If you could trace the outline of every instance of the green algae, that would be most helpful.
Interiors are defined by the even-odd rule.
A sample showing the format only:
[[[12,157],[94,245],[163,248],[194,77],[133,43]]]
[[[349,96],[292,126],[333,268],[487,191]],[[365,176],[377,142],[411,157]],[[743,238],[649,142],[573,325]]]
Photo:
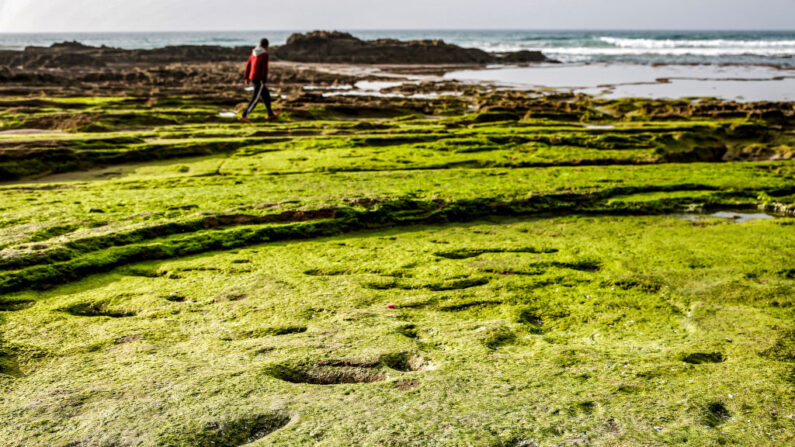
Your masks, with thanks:
[[[127,105],[128,109],[114,110],[112,114],[92,114],[64,109],[57,113],[25,113],[29,122],[12,125],[13,115],[3,121],[7,128],[22,127],[68,129],[78,133],[48,141],[28,141],[20,147],[7,146],[22,139],[15,137],[0,138],[0,179],[11,180],[46,173],[66,172],[116,164],[233,152],[242,156],[268,154],[261,162],[272,174],[281,173],[360,170],[431,169],[459,166],[472,168],[657,163],[666,162],[721,161],[725,158],[758,160],[773,158],[788,159],[792,157],[793,138],[785,129],[776,123],[735,117],[709,120],[683,117],[673,121],[614,126],[610,129],[589,129],[563,121],[505,119],[516,116],[508,112],[488,112],[439,120],[385,121],[367,122],[368,126],[360,127],[328,117],[323,120],[309,123],[299,120],[290,120],[269,126],[267,131],[250,132],[240,125],[217,117],[212,104],[196,105],[190,109],[183,107],[181,98],[173,98],[144,112],[128,99],[118,98],[118,103]],[[86,107],[106,112],[114,101],[94,103],[87,99]],[[118,134],[117,142],[96,140],[97,132]],[[238,137],[238,143],[213,141],[213,137]],[[52,101],[32,100],[40,107],[60,104]],[[279,146],[283,136],[293,137],[286,146]],[[178,144],[179,137],[191,139],[188,144]],[[69,103],[71,108],[81,103],[77,97]],[[373,151],[374,146],[389,148],[383,152]],[[143,137],[148,140],[124,142],[124,138],[135,140]],[[169,140],[167,145],[159,144],[164,138]]]
[[[693,196],[662,197],[655,202],[626,202],[626,208],[609,199],[611,194],[622,193],[620,188],[616,191],[597,193],[538,196],[513,202],[484,199],[452,202],[405,200],[384,203],[372,210],[359,210],[349,207],[302,212],[290,212],[275,216],[230,215],[209,217],[191,222],[168,224],[120,233],[68,241],[49,249],[38,247],[28,255],[19,254],[0,263],[0,290],[7,292],[20,290],[27,287],[44,288],[79,278],[91,271],[102,271],[126,264],[149,259],[163,259],[225,248],[242,247],[262,242],[289,239],[301,239],[347,232],[360,229],[399,225],[403,226],[431,222],[466,221],[490,215],[526,215],[544,213],[584,212],[610,214],[637,214],[671,212],[693,202]],[[499,252],[500,249],[437,252],[438,256],[454,259],[473,257],[489,252]],[[597,270],[599,264],[587,259],[568,263],[554,263],[548,265],[576,270]],[[555,249],[524,248],[520,250],[546,254]],[[286,219],[295,223],[272,224]],[[699,200],[704,201],[704,196],[696,195]]]
[[[671,217],[574,217],[420,227],[354,234],[312,241],[270,244],[141,266],[166,273],[155,276],[101,275],[38,295],[23,292],[14,299],[34,298],[38,305],[6,316],[5,337],[47,354],[47,361],[29,358],[19,364],[26,378],[14,380],[3,397],[3,410],[28,427],[37,427],[45,416],[53,434],[4,427],[4,438],[23,444],[55,439],[85,442],[122,442],[130,435],[148,445],[187,442],[204,432],[192,420],[234,419],[258,404],[297,421],[267,434],[270,444],[381,444],[396,442],[392,430],[358,430],[362,423],[381,428],[400,422],[400,433],[427,443],[492,445],[516,437],[550,443],[570,442],[585,430],[594,444],[671,443],[685,435],[698,446],[724,439],[732,443],[786,443],[791,433],[774,414],[791,412],[783,343],[770,342],[791,319],[792,280],[776,275],[790,260],[780,246],[794,243],[791,226],[772,221],[702,227]],[[371,281],[399,268],[419,284],[451,284],[485,274],[489,282],[473,288],[369,288]],[[94,388],[111,391],[124,382],[150,397],[144,399],[111,393],[94,395],[94,403],[64,406],[62,398],[72,402],[89,376]],[[535,276],[483,273],[480,262],[517,266],[536,264],[540,255],[551,265]],[[437,257],[439,240],[451,250],[483,250],[476,258]],[[575,257],[598,261],[600,269],[565,270]],[[63,311],[88,304],[103,303],[96,315],[71,315]],[[656,276],[656,287],[629,286],[626,278],[644,278]],[[166,396],[179,400],[181,411],[163,411],[159,401]],[[753,265],[763,282],[739,280]],[[543,254],[526,249],[528,243],[557,249]],[[143,381],[139,369],[143,365],[159,381]],[[245,299],[227,300],[218,297],[246,290]],[[451,425],[446,435],[433,429],[440,420]],[[52,386],[62,390],[60,399],[44,397]],[[408,395],[395,384],[417,381]],[[115,419],[104,420],[101,408],[114,408]],[[75,417],[85,430],[64,430]],[[42,403],[37,410],[23,407],[33,397]],[[536,422],[519,428],[508,422],[516,419]],[[165,300],[171,292],[189,298],[183,301]],[[125,314],[121,319],[103,315],[111,309]],[[618,432],[602,429],[612,419]],[[436,304],[407,306],[431,298]],[[90,428],[103,423],[102,434]]]
[[[788,121],[736,112],[696,115],[688,101],[577,100],[558,110],[496,108],[466,115],[452,102],[440,120],[396,104],[382,110],[331,105],[284,115],[281,122],[244,126],[216,116],[222,101],[197,98],[119,98],[8,98],[0,128],[38,127],[67,130],[68,134],[0,135],[0,195],[0,419],[0,437],[6,445],[446,445],[784,445],[792,442],[792,251],[795,235],[790,218],[734,224],[722,219],[687,221],[668,214],[757,208],[791,216],[795,195],[791,132]],[[582,122],[612,126],[588,129]],[[36,108],[24,114],[12,107]]]

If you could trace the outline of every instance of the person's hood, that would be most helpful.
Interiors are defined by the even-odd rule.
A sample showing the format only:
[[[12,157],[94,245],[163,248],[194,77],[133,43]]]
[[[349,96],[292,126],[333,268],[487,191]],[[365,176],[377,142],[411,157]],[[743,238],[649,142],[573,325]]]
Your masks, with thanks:
[[[256,57],[258,57],[267,52],[264,48],[260,47],[256,47],[253,51],[253,55]]]

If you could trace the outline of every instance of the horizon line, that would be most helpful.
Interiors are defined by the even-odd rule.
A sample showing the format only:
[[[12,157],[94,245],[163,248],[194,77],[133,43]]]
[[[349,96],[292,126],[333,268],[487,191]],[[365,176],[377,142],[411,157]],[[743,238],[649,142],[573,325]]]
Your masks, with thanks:
[[[104,34],[169,33],[244,33],[267,32],[312,32],[317,31],[366,32],[376,32],[380,31],[389,32],[476,32],[644,32],[776,32],[795,32],[795,28],[790,29],[782,28],[766,29],[742,28],[506,28],[502,29],[494,28],[356,28],[337,28],[333,29],[309,28],[297,29],[259,29],[241,30],[225,29],[203,30],[114,30],[103,31],[101,30],[81,31],[0,31],[0,35],[17,34]]]

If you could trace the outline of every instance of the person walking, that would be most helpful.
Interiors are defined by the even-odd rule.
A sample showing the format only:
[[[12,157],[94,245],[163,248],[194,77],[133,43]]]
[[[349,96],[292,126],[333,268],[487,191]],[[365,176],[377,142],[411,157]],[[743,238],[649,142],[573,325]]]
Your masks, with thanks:
[[[252,98],[240,117],[239,120],[246,123],[251,123],[248,117],[257,105],[260,100],[264,101],[267,109],[268,115],[266,119],[271,120],[276,119],[278,115],[273,112],[271,96],[267,87],[267,83],[269,64],[269,43],[268,39],[262,39],[259,46],[255,48],[248,60],[245,71],[245,81],[246,85],[253,84],[254,88]]]

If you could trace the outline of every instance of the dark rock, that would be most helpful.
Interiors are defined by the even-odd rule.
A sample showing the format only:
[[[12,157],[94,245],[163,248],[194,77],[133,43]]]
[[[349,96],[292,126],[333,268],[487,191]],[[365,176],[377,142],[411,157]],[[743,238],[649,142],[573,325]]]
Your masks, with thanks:
[[[561,63],[558,61],[549,59],[539,51],[533,51],[523,50],[523,51],[504,53],[497,53],[496,55],[499,61],[506,64],[538,63],[542,62]]]
[[[34,59],[28,63],[45,68],[66,68],[86,66],[93,67],[104,67],[106,64],[98,57],[85,53],[66,52],[68,53],[59,53],[51,55],[42,55]]]
[[[51,48],[57,49],[78,50],[93,49],[93,47],[85,45],[77,41],[64,41],[66,42],[56,43],[51,46]]]
[[[499,112],[496,111],[492,112],[488,112],[479,114],[475,119],[475,123],[486,123],[508,121],[517,121],[521,118],[517,114],[509,112]]]
[[[300,62],[345,63],[366,64],[475,64],[543,62],[549,61],[542,53],[525,51],[513,53],[494,54],[477,49],[464,48],[437,40],[410,41],[406,42],[390,39],[383,39],[371,41],[363,41],[348,33],[319,31],[305,34],[295,34],[290,37],[285,45],[272,50],[272,56],[277,59]]]

